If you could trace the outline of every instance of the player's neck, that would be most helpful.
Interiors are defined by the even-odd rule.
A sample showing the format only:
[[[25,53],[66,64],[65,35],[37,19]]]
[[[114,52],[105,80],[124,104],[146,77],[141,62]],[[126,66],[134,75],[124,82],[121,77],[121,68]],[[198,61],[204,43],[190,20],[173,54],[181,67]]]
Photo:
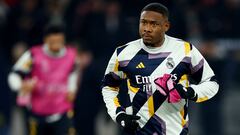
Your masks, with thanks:
[[[43,45],[43,49],[46,54],[53,57],[61,57],[65,55],[65,50],[66,52],[65,47],[60,50],[59,52],[55,52],[51,51],[47,45]]]
[[[147,47],[152,48],[157,48],[162,46],[165,40],[165,37],[163,37],[163,39],[159,42],[155,44],[145,44]]]
[[[161,47],[163,44],[165,40],[165,37],[162,38],[164,39],[159,40],[161,41],[156,44],[155,43],[153,47]]]

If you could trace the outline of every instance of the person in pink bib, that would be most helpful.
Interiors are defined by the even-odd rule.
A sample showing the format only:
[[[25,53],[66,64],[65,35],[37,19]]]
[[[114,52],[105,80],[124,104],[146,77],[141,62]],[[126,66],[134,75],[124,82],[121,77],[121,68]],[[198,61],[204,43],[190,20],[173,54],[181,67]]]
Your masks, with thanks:
[[[26,107],[29,112],[30,116],[29,125],[31,126],[29,134],[32,134],[34,132],[38,135],[66,135],[70,132],[72,132],[72,116],[73,102],[76,94],[79,70],[77,58],[77,51],[75,48],[65,45],[65,39],[64,28],[59,25],[53,25],[47,27],[44,34],[43,44],[34,46],[24,53],[14,66],[12,71],[9,75],[8,81],[10,86],[12,90],[17,91],[18,94],[17,99],[17,105]],[[35,131],[31,131],[34,125],[35,127]]]

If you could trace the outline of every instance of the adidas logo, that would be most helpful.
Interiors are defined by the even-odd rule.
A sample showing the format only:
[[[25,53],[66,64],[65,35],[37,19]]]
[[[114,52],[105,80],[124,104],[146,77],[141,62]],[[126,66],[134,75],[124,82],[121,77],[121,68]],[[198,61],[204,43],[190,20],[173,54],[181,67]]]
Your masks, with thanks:
[[[145,68],[144,64],[141,62],[135,67],[138,68]]]

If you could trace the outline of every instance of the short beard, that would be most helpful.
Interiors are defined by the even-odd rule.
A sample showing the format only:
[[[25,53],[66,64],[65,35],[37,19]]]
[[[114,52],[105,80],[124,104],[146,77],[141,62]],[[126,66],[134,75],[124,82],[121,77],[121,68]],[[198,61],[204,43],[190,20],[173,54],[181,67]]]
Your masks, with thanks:
[[[143,43],[147,46],[154,47],[154,44],[152,43],[145,43],[145,42]]]

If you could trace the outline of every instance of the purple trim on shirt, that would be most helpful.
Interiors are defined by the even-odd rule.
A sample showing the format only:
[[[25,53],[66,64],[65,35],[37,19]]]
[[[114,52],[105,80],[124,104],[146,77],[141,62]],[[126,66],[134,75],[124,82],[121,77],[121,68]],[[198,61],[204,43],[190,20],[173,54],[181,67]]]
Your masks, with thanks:
[[[124,61],[120,61],[119,63],[120,67],[126,67],[130,61],[131,60],[126,60]]]
[[[191,57],[184,57],[182,61],[180,62],[189,63],[190,65],[191,61]]]
[[[200,61],[196,66],[192,67],[192,68],[191,72],[194,73],[196,72],[203,67],[204,63],[204,59],[201,59]]]
[[[164,53],[151,54],[149,52],[149,54],[148,58],[151,59],[161,58],[165,58],[172,52],[162,52]]]
[[[166,124],[159,116],[155,115],[152,117],[159,122],[161,126],[162,132],[162,134],[160,135],[166,135]]]
[[[188,128],[189,126],[189,121],[187,121],[185,125],[184,124],[183,128]]]

